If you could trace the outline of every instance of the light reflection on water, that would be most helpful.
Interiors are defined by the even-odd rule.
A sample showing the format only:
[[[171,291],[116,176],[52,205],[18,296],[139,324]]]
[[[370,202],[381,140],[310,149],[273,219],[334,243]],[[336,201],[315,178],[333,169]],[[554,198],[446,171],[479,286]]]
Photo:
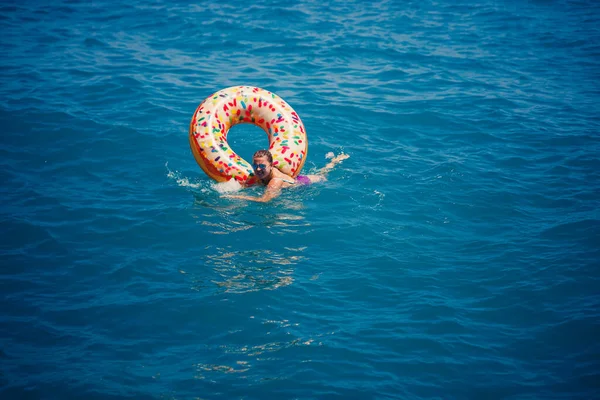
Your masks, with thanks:
[[[218,238],[219,244],[207,244],[202,251],[202,256],[196,264],[198,268],[192,288],[200,292],[215,294],[240,294],[262,291],[271,291],[291,285],[297,268],[308,261],[308,247],[301,244],[286,245],[289,241],[280,238],[296,238],[307,233],[311,226],[304,202],[318,191],[294,190],[286,193],[268,204],[259,204],[251,202],[226,200],[210,192],[194,193],[194,202],[190,211],[205,234]],[[194,365],[194,378],[201,380],[218,380],[220,376],[229,376],[233,379],[262,379],[263,367],[279,357],[282,351],[297,347],[321,346],[320,336],[330,334],[302,335],[295,330],[298,324],[287,320],[278,321],[269,318],[259,322],[265,332],[257,342],[256,338],[243,343],[216,346],[214,350],[219,356],[209,362],[199,362]],[[236,332],[229,332],[219,339],[231,343],[236,342]],[[262,188],[247,189],[249,195],[260,195]],[[227,335],[231,335],[231,340],[227,340]]]
[[[220,355],[220,364],[208,363],[201,363],[193,364],[196,372],[194,378],[201,380],[212,380],[223,374],[236,374],[236,378],[247,379],[264,379],[262,367],[274,361],[283,361],[283,350],[301,347],[318,347],[323,346],[328,337],[335,334],[335,332],[326,332],[302,337],[290,329],[300,325],[286,320],[279,321],[275,320],[264,320],[260,323],[268,330],[264,332],[263,338],[268,340],[263,343],[232,345],[221,345],[216,347]],[[307,358],[302,362],[311,362],[311,358]]]
[[[274,290],[281,287],[290,285],[293,281],[294,266],[307,259],[303,253],[306,247],[294,248],[284,247],[283,252],[265,249],[258,249],[242,251],[237,251],[229,245],[227,248],[216,247],[212,253],[205,256],[206,265],[212,267],[217,276],[212,282],[229,293],[243,293],[261,290]]]

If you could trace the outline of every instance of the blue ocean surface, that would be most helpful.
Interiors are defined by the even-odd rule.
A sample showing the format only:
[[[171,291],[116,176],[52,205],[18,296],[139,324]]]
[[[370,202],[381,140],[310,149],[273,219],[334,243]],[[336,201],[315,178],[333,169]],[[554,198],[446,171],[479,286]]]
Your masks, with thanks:
[[[600,3],[593,1],[332,1],[180,2],[125,0],[119,2],[60,0],[54,2],[5,0],[0,3],[0,183],[0,399],[600,399]],[[197,165],[188,142],[189,125],[196,106],[215,91],[235,85],[257,86],[278,94],[300,114],[308,134],[309,150],[303,173],[315,172],[327,163],[329,153],[351,155],[330,173],[328,182],[288,191],[266,204],[225,198],[223,184],[216,184]],[[268,136],[254,125],[236,125],[229,133],[229,145],[245,159],[268,144]],[[263,187],[245,189],[246,194],[261,195]]]

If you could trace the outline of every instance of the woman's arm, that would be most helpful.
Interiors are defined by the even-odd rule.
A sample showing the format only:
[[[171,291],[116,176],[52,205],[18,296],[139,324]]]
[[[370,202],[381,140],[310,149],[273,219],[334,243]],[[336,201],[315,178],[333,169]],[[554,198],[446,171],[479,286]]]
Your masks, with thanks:
[[[236,199],[248,200],[258,202],[267,202],[280,195],[283,182],[279,179],[272,179],[269,183],[263,195],[259,197],[256,197],[244,195],[225,195],[224,197]]]
[[[332,158],[329,163],[318,171],[317,174],[321,175],[325,175],[333,169],[335,165],[350,157],[350,156],[344,153],[342,153]]]

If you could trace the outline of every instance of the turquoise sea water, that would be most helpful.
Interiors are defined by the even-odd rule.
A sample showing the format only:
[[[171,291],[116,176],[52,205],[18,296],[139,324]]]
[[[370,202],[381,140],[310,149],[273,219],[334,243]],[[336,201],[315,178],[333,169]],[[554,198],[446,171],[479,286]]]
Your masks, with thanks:
[[[543,398],[588,399],[600,397],[600,9],[596,1],[366,2],[166,2],[118,1],[1,2],[0,169],[2,200],[0,211],[0,399],[506,399]],[[226,199],[195,163],[188,144],[188,124],[197,105],[214,91],[234,85],[255,85],[277,93],[300,114],[309,135],[309,152],[305,174],[325,165],[328,152],[351,154],[323,184],[289,191],[267,205]],[[230,145],[246,158],[269,141],[258,128],[245,124],[230,131]]]

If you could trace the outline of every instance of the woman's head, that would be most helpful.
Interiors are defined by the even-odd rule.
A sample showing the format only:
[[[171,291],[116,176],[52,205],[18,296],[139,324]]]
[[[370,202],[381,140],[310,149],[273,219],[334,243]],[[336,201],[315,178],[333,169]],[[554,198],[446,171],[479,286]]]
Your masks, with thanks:
[[[263,179],[269,176],[271,172],[273,159],[271,154],[269,150],[259,150],[253,154],[253,168],[256,175],[259,179]]]
[[[264,157],[266,157],[269,163],[272,164],[273,160],[272,155],[269,150],[262,149],[264,150],[259,150],[254,153],[253,158],[254,159]]]

